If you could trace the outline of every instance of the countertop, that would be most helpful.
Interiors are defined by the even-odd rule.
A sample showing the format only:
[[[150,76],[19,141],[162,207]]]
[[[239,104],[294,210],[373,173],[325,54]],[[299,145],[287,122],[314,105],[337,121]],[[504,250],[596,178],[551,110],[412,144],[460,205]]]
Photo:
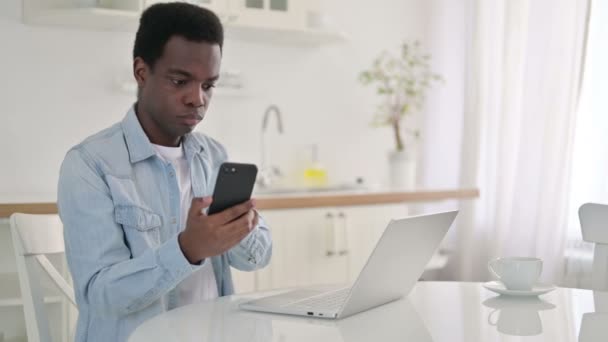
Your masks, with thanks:
[[[400,203],[429,202],[448,200],[467,200],[479,198],[479,190],[474,188],[464,188],[462,189],[451,189],[399,191],[361,191],[294,193],[272,194],[254,194],[258,209],[263,210],[291,209],[347,206],[359,206]],[[11,201],[0,199],[0,217],[8,217],[15,212],[39,214],[48,214],[57,213],[57,207],[55,201],[49,201],[44,197],[30,196]]]

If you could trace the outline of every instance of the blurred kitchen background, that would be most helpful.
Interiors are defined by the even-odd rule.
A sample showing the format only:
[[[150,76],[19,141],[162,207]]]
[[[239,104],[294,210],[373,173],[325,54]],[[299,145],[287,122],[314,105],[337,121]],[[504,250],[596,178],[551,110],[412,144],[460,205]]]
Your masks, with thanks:
[[[263,13],[247,29],[231,30],[228,24],[222,69],[226,87],[217,89],[207,116],[198,129],[218,139],[225,144],[233,160],[259,162],[262,119],[265,110],[274,103],[282,113],[284,133],[279,135],[272,117],[266,139],[269,157],[287,173],[294,172],[295,161],[310,154],[310,145],[317,145],[318,158],[327,169],[330,183],[354,182],[358,176],[370,183],[383,183],[388,172],[387,155],[392,146],[391,129],[373,129],[370,124],[379,99],[374,90],[361,85],[358,78],[380,52],[399,48],[404,40],[420,40],[433,56],[433,68],[447,80],[444,84],[430,89],[428,102],[420,118],[424,133],[419,149],[419,180],[421,186],[454,187],[459,183],[460,129],[462,118],[465,47],[462,43],[465,21],[462,5],[448,1],[384,1],[300,1],[301,18],[270,27]],[[1,3],[1,33],[3,38],[2,73],[9,82],[2,93],[4,108],[2,146],[13,146],[4,162],[17,168],[2,168],[0,176],[2,193],[54,197],[59,164],[68,148],[90,134],[121,119],[135,99],[131,69],[136,13],[127,26],[106,11],[97,19],[90,19],[77,12],[63,20],[60,15],[51,24],[25,25],[22,14],[23,1],[11,0]],[[310,24],[322,26],[322,34],[304,27],[308,6],[317,16]],[[95,1],[72,1],[83,6]],[[105,19],[116,24],[94,23]],[[228,0],[212,0],[223,5]],[[126,0],[117,3],[140,3]],[[40,142],[46,142],[42,152]]]
[[[606,34],[607,5],[588,1],[376,0],[199,0],[191,2],[214,9],[227,26],[220,84],[216,90],[206,117],[197,129],[224,143],[232,161],[257,163],[267,178],[257,186],[255,195],[280,201],[282,197],[354,196],[342,203],[305,208],[269,209],[262,213],[272,225],[276,251],[271,268],[254,274],[235,274],[238,292],[280,287],[353,280],[389,219],[423,212],[461,208],[460,217],[422,277],[426,279],[451,280],[488,280],[485,262],[498,255],[533,255],[545,259],[544,279],[564,285],[584,287],[588,283],[592,250],[581,238],[576,211],[583,202],[608,200],[606,184],[608,139],[603,88],[607,76],[606,51],[599,38]],[[157,0],[7,0],[0,2],[0,72],[2,76],[0,142],[3,160],[0,169],[0,200],[6,213],[17,204],[55,202],[59,166],[67,150],[82,139],[122,119],[136,98],[131,69],[134,36],[140,11]],[[399,53],[403,43],[420,48],[431,71],[441,78],[429,86],[419,109],[410,109],[401,129],[419,131],[418,139],[405,134],[407,161],[405,181],[396,187],[389,158],[396,145],[391,126],[374,127],[372,120],[383,98],[374,87],[361,83],[361,75],[383,51]],[[0,221],[0,323],[0,340],[22,340],[24,335],[19,290],[7,215]],[[394,201],[365,195],[395,194],[404,201]],[[352,205],[363,197],[367,205]]]

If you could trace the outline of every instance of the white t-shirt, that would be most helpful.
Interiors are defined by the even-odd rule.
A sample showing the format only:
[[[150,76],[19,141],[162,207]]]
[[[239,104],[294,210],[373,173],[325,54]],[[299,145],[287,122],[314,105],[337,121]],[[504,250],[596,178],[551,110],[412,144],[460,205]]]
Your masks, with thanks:
[[[179,300],[177,306],[181,306],[209,299],[218,298],[218,293],[215,276],[212,264],[210,260],[206,260],[202,268],[194,272],[177,286]],[[178,184],[180,190],[181,226],[181,230],[185,229],[189,210],[193,198],[191,182],[190,169],[185,156],[184,151],[182,146],[176,147],[169,147],[152,144],[157,153],[163,160],[172,164],[177,176]]]

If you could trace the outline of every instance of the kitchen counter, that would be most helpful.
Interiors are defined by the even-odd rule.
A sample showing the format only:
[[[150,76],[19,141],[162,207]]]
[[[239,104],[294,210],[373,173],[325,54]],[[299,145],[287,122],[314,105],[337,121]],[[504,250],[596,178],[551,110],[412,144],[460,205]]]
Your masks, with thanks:
[[[474,188],[468,189],[428,190],[419,190],[399,192],[372,192],[368,191],[362,192],[295,193],[253,195],[256,200],[258,209],[263,210],[291,209],[325,207],[375,205],[397,203],[430,202],[449,200],[474,199],[479,197],[479,190]],[[21,201],[13,203],[0,203],[0,217],[7,217],[16,212],[38,214],[48,214],[57,213],[56,203],[52,202]]]

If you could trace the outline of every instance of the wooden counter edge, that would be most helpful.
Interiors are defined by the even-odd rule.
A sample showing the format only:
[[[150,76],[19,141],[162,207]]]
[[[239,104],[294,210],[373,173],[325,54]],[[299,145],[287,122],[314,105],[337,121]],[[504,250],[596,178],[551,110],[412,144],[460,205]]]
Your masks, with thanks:
[[[5,204],[0,204],[0,218],[8,218],[14,213],[42,214],[57,214],[57,208],[56,203],[7,203]]]
[[[333,194],[314,196],[287,196],[270,198],[269,196],[265,198],[261,197],[257,199],[257,208],[264,210],[311,208],[322,207],[353,206],[358,206],[401,203],[424,202],[429,202],[456,199],[474,199],[479,197],[479,189],[461,189],[459,190],[416,191],[410,192],[392,192],[376,193],[354,194]]]
[[[359,206],[398,203],[419,202],[428,202],[457,199],[474,199],[479,197],[479,189],[458,189],[456,190],[444,190],[399,192],[335,194],[326,194],[313,196],[309,195],[299,196],[261,196],[256,199],[258,209],[263,210],[290,209],[345,206]],[[0,218],[7,218],[15,212],[37,214],[53,214],[57,213],[57,208],[56,203],[8,203],[4,204],[0,204]]]

